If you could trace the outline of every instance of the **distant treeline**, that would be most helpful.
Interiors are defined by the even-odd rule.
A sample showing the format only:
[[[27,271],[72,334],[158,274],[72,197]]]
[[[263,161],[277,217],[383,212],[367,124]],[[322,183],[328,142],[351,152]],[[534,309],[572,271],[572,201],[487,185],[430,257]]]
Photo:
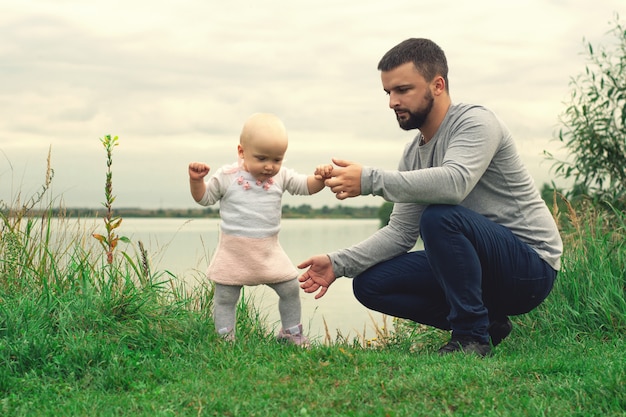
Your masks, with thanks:
[[[333,207],[324,206],[318,209],[306,204],[298,206],[283,205],[282,210],[282,218],[352,218],[356,219],[379,218],[381,207],[370,206],[356,207],[349,207],[340,205]],[[132,208],[114,208],[113,215],[125,218],[142,217],[173,218],[219,218],[219,208],[168,209],[164,208],[154,209]],[[90,208],[53,208],[45,210],[31,210],[30,213],[36,215],[47,215],[53,217],[69,217],[86,218],[103,217],[107,213],[104,207],[100,209]]]

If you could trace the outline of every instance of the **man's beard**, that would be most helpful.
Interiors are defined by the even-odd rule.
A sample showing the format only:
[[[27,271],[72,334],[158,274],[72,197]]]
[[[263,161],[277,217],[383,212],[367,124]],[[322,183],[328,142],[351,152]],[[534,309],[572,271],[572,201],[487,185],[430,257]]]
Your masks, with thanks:
[[[416,111],[417,112],[408,111],[409,117],[404,120],[397,118],[400,127],[404,130],[420,129],[425,122],[433,107],[434,103],[434,99],[429,92],[425,97],[427,104],[423,108]]]

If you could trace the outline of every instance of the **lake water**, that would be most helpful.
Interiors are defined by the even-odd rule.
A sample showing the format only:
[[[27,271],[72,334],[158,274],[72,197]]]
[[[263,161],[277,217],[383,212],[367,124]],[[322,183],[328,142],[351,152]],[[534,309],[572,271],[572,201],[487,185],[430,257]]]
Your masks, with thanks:
[[[204,274],[218,241],[219,219],[125,218],[117,232],[135,242],[142,241],[149,255],[152,271],[169,271],[189,285],[195,285],[204,280]],[[376,336],[375,327],[391,326],[391,317],[384,318],[382,314],[368,310],[355,300],[352,291],[352,279],[340,277],[329,289],[325,296],[318,300],[314,300],[314,295],[301,292],[302,318],[305,331],[314,340],[324,341],[325,330],[324,321],[334,341],[338,333],[350,340],[358,336],[370,339]],[[280,242],[295,266],[313,255],[326,253],[349,246],[366,238],[378,229],[379,221],[375,219],[346,220],[342,219],[283,219],[281,223]],[[277,308],[278,297],[268,286],[246,287],[245,291],[261,314],[267,317],[268,324],[276,331],[280,326]],[[99,231],[104,229],[103,222],[95,223]]]

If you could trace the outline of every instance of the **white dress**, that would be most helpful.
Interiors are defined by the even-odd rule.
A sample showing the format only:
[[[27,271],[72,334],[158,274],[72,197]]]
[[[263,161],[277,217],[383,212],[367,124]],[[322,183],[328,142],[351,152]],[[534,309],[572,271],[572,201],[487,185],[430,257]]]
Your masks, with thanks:
[[[208,278],[219,284],[228,285],[254,285],[284,282],[297,277],[298,271],[280,245],[278,237],[282,208],[282,194],[286,191],[298,195],[309,195],[307,184],[307,175],[297,173],[290,169],[282,168],[277,175],[262,183],[255,180],[248,172],[243,170],[238,164],[221,168],[207,182],[207,191],[199,204],[207,206],[220,202],[220,234],[218,246],[213,256],[207,272]]]

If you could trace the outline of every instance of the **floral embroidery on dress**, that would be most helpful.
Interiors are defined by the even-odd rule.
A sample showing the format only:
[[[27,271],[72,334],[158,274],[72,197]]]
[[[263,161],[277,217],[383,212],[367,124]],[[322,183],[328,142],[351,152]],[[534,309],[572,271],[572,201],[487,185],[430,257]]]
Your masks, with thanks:
[[[241,176],[237,178],[237,184],[243,186],[244,190],[246,190],[250,189],[250,185],[248,181],[245,181],[244,177],[242,176]]]
[[[265,181],[257,180],[256,179],[256,184],[257,186],[261,186],[265,191],[268,191],[270,187],[274,184],[274,182],[273,178],[270,178]],[[251,186],[248,180],[247,182],[244,177],[242,176],[241,176],[237,178],[237,184],[242,186],[244,190],[248,190],[252,187]]]
[[[269,178],[263,185],[264,190],[269,190],[269,189],[274,182],[273,178]]]

